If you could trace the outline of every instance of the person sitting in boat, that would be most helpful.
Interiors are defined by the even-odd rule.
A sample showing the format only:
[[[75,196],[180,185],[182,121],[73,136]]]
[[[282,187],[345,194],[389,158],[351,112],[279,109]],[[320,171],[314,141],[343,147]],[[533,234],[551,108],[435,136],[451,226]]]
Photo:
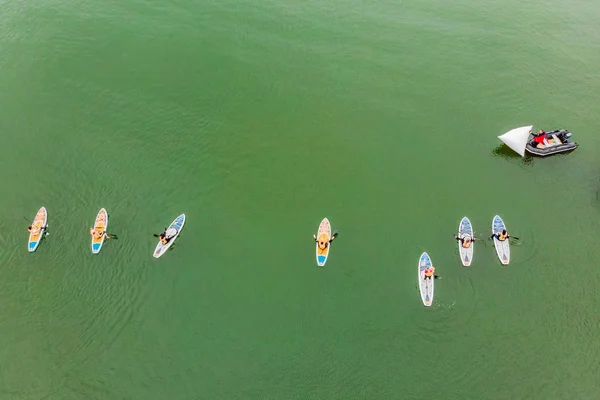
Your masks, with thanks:
[[[510,238],[510,236],[507,232],[506,229],[503,229],[503,230],[500,234],[496,233],[494,233],[491,237],[493,240],[494,238],[500,241],[504,241]]]
[[[454,235],[455,240],[459,241],[461,244],[463,248],[470,248],[470,247],[475,240],[477,240],[477,239],[467,234],[465,234],[460,237]]]
[[[532,132],[531,133],[533,136],[533,142],[535,143],[535,147],[539,147],[543,145],[546,140],[546,132],[540,129],[537,134]]]
[[[429,279],[431,280],[434,275],[435,271],[435,268],[432,266],[425,269],[424,274],[425,275],[424,279]]]
[[[535,147],[538,147],[549,144],[546,138],[546,132],[542,130],[539,130],[537,134],[533,133],[532,132],[534,143],[535,143]]]
[[[336,235],[333,235],[329,240],[327,239],[328,235],[326,233],[322,233],[317,239],[316,235],[313,235],[314,240],[318,243],[318,246],[320,250],[325,250],[331,242],[335,239]]]

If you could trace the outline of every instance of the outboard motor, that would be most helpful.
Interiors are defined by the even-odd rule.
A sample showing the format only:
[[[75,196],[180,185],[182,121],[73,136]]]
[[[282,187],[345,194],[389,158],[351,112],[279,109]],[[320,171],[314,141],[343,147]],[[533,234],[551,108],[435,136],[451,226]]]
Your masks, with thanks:
[[[568,143],[568,138],[572,135],[568,132],[566,131],[562,131],[557,135],[560,140],[564,143]]]

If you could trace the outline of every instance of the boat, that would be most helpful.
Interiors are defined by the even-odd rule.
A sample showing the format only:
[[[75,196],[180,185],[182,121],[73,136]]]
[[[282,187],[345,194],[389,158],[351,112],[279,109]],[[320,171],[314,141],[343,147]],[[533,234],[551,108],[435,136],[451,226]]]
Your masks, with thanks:
[[[539,145],[532,140],[528,141],[526,148],[528,152],[535,155],[544,157],[544,156],[567,152],[574,150],[578,147],[578,144],[568,139],[573,135],[570,131],[563,129],[547,132],[545,138],[546,139],[545,144]]]
[[[185,214],[180,214],[169,226],[165,232],[168,239],[169,237],[168,243],[164,244],[159,240],[154,252],[153,255],[154,258],[158,258],[162,256],[172,245],[178,236],[182,229],[185,223]]]
[[[503,265],[508,265],[510,261],[510,248],[509,239],[501,241],[494,237],[494,244],[498,258]],[[495,215],[492,222],[492,235],[500,234],[506,227],[504,222],[500,216]]]
[[[321,222],[318,228],[317,237],[317,242],[322,239],[328,243],[331,238],[331,226],[329,220],[325,217]],[[330,249],[331,243],[329,243],[324,249],[320,249],[318,243],[316,243],[316,258],[318,266],[323,267],[327,260]]]
[[[471,239],[471,245],[467,248],[463,247],[460,240],[457,241],[460,255],[463,266],[470,266],[473,258],[474,248],[474,243],[473,238],[474,238],[472,226],[470,221],[466,216],[462,218],[459,224],[458,233],[457,237],[462,239],[468,237]]]
[[[44,236],[47,226],[47,218],[48,214],[45,207],[41,207],[36,214],[33,221],[31,225],[32,230],[30,233],[28,241],[28,252],[35,252]]]
[[[105,239],[107,227],[108,227],[108,215],[105,209],[103,207],[98,213],[94,223],[94,227],[93,229],[99,232],[105,232],[100,238],[92,236],[91,243],[91,250],[94,255],[99,253]]]
[[[425,270],[429,267],[433,267],[432,262],[428,254],[425,252],[419,257],[418,270],[418,279],[421,297],[422,301],[425,306],[431,306],[433,301],[434,291],[434,282],[435,276],[433,276],[429,279],[425,279]]]
[[[573,151],[578,147],[577,143],[568,139],[573,135],[570,131],[563,129],[556,130],[546,133],[544,144],[539,145],[533,140],[532,129],[531,125],[513,129],[498,137],[503,142],[509,147],[523,157],[525,157],[525,151],[531,154],[542,157],[555,154]]]

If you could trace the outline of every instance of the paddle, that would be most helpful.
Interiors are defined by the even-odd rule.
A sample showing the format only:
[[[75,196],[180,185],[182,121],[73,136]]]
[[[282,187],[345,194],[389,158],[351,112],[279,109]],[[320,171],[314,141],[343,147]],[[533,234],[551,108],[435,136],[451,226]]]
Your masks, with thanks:
[[[118,236],[115,234],[111,234],[105,233],[106,238],[109,239],[117,239],[118,241]]]
[[[480,242],[485,245],[485,242],[482,242],[480,238],[476,237],[473,236],[472,239],[473,242],[477,241]],[[458,240],[459,239],[457,235],[455,234],[453,234],[453,238],[456,240]]]
[[[337,237],[339,233],[338,230],[334,230],[334,234],[333,232],[331,239],[328,241],[331,242]],[[314,240],[317,241],[317,239],[316,235],[313,235]]]
[[[160,235],[158,234],[153,234],[154,237],[160,237]],[[167,230],[166,226],[163,231],[163,233],[166,233]]]
[[[333,232],[332,237],[330,240],[330,242],[334,240],[338,235],[339,234],[338,230],[334,230],[334,234]]]
[[[44,230],[44,236],[48,236],[49,235],[49,231],[48,233],[47,229],[49,225],[47,224],[40,229]],[[25,221],[27,221],[29,224],[29,220],[27,218],[23,217]]]
[[[509,236],[509,239],[519,240],[521,239],[515,236]],[[492,240],[494,239],[495,234],[494,234],[490,236],[489,239]]]
[[[160,234],[153,234],[154,237],[159,237],[160,239],[161,235],[165,234],[166,235],[167,228],[166,227],[162,234],[158,235]],[[168,237],[167,240],[170,240],[174,237]],[[177,234],[177,237],[180,237],[181,235],[182,234]]]
[[[455,234],[453,234],[453,238],[455,239],[459,239],[459,237]],[[474,236],[472,236],[472,239],[475,240],[479,240],[481,239]]]

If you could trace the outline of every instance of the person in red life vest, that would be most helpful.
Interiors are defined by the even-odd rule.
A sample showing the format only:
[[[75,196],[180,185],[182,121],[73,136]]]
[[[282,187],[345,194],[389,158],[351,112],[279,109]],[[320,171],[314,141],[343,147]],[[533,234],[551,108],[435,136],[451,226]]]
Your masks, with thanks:
[[[431,277],[436,278],[438,276],[435,276],[435,268],[432,266],[431,266],[424,270],[424,280],[428,280],[427,279],[431,280],[433,278]]]
[[[540,147],[540,145],[545,145],[546,139],[546,132],[542,130],[539,130],[537,134],[532,133],[534,142],[536,143],[535,145],[536,147]]]

